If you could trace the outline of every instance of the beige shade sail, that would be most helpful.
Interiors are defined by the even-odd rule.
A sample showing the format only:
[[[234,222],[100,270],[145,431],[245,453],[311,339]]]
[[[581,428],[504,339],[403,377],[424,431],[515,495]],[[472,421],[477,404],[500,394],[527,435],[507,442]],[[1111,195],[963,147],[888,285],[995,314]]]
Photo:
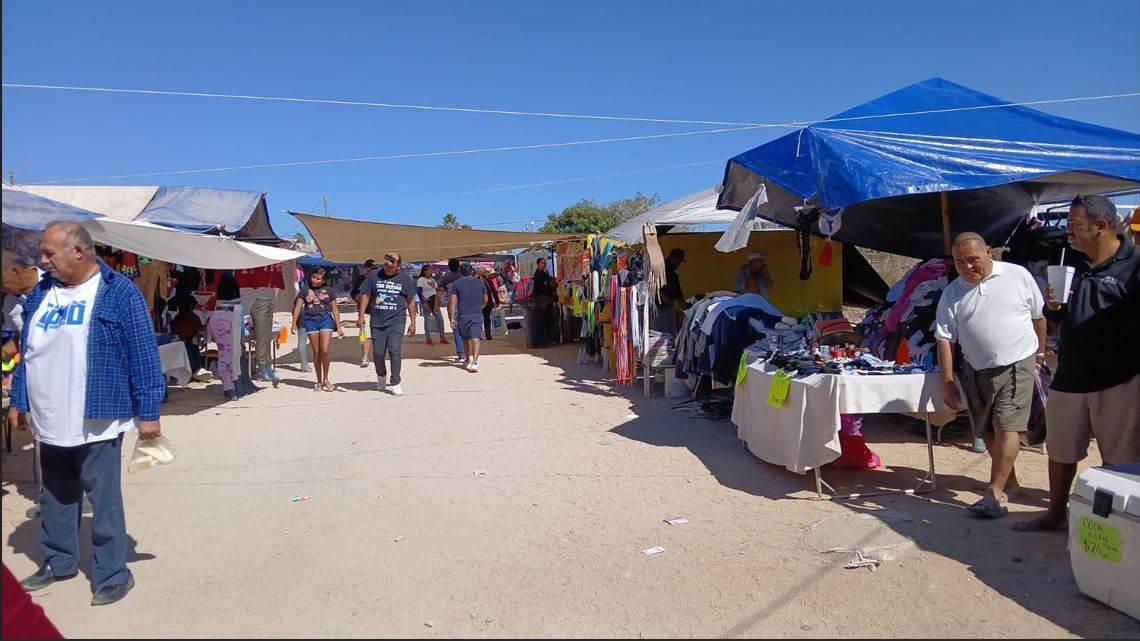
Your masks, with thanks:
[[[332,262],[361,263],[368,259],[381,260],[385,252],[398,252],[404,262],[420,262],[489,253],[498,253],[513,249],[529,247],[538,244],[584,237],[572,234],[564,234],[452,229],[348,220],[290,212],[304,225],[317,245],[324,259]]]

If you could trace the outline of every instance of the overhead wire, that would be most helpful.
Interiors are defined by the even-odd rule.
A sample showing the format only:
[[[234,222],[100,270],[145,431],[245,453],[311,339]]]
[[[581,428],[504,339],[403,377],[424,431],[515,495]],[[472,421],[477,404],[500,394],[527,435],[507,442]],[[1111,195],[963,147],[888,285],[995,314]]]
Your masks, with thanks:
[[[880,114],[852,117],[796,121],[792,123],[761,123],[715,120],[703,120],[611,115],[586,114],[429,105],[340,99],[310,98],[170,90],[56,85],[25,83],[0,83],[3,88],[11,88],[127,94],[209,98],[366,107],[534,117],[671,124],[693,124],[723,126],[782,127],[794,126],[798,127],[828,121],[835,122],[861,120],[902,115],[915,115],[1018,106],[1031,106],[1140,96],[1140,92],[1133,92],[1092,96],[1044,99],[1012,103],[917,111],[904,114]]]

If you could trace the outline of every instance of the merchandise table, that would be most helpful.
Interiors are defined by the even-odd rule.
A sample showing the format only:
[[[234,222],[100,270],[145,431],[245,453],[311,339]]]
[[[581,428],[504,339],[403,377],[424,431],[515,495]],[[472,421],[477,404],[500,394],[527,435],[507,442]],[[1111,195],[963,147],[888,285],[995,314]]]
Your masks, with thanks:
[[[822,479],[819,467],[840,457],[841,453],[839,435],[841,414],[910,413],[925,415],[928,456],[928,472],[916,488],[901,491],[908,494],[924,493],[936,489],[936,483],[930,415],[947,409],[942,399],[941,376],[936,373],[864,375],[860,374],[815,374],[792,380],[783,406],[778,410],[767,402],[776,370],[760,361],[748,365],[746,377],[737,388],[733,404],[732,421],[738,428],[738,436],[753,454],[762,460],[801,474],[814,469],[817,495],[821,498],[846,499],[894,493],[890,491],[824,497],[823,488],[836,491]]]

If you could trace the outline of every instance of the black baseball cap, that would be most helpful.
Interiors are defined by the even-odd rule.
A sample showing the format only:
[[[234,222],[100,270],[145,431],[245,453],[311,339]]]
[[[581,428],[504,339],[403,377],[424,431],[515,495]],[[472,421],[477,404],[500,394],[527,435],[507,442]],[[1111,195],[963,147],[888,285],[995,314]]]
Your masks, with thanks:
[[[372,259],[368,259],[363,263],[363,267],[368,268],[374,267],[376,262]]]

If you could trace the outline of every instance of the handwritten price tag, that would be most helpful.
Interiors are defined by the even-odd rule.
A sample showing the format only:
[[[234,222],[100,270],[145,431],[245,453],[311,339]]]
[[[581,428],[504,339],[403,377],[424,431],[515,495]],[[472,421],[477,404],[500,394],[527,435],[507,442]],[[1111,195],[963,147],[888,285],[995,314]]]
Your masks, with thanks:
[[[1121,538],[1119,529],[1101,520],[1088,517],[1081,517],[1079,524],[1079,542],[1083,551],[1091,557],[1118,564],[1121,562]]]
[[[790,375],[782,370],[777,370],[771,385],[767,401],[769,405],[777,409],[781,409],[788,395],[792,379]]]
[[[748,356],[746,352],[741,354],[735,381],[735,386],[739,387],[746,377],[749,363],[748,362]]]

